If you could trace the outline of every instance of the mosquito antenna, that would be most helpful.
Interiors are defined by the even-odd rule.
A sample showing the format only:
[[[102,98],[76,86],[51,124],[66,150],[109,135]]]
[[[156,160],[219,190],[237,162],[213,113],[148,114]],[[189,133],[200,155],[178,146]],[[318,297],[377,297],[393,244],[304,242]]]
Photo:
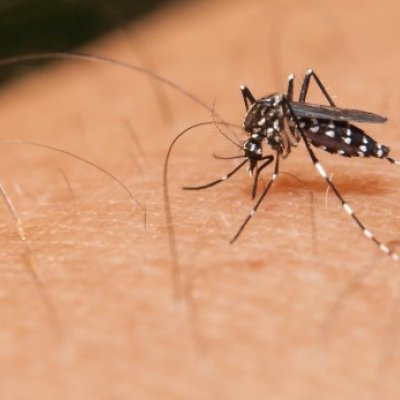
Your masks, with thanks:
[[[183,284],[176,244],[176,236],[173,224],[169,193],[168,176],[169,161],[173,149],[178,140],[184,136],[187,133],[194,129],[205,126],[220,124],[223,122],[211,121],[197,123],[192,125],[182,131],[174,138],[169,147],[165,158],[163,170],[163,187],[164,207],[167,225],[167,229],[168,233],[170,254],[172,263],[172,282],[175,298],[180,300],[183,290]],[[235,125],[224,122],[223,123],[227,126],[235,127]]]
[[[121,180],[111,173],[104,168],[80,156],[73,153],[53,146],[20,139],[15,139],[1,138],[0,136],[0,140],[6,143],[19,144],[23,144],[43,148],[58,152],[65,155],[72,157],[98,170],[104,174],[108,176],[114,181],[127,193],[129,197],[131,202],[135,204],[142,210],[144,219],[144,224],[146,228],[147,213],[145,206],[136,199],[128,188]]]

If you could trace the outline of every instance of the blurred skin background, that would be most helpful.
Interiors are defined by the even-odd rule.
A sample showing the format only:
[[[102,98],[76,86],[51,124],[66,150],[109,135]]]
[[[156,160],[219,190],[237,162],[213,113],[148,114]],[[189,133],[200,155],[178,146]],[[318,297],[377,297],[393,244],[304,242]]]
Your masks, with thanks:
[[[208,182],[232,170],[237,160],[214,160],[212,152],[231,157],[239,151],[212,127],[193,132],[177,144],[171,160],[169,182],[184,300],[173,297],[173,282],[179,274],[171,266],[163,199],[163,165],[168,147],[178,132],[192,124],[212,120],[212,113],[181,94],[134,72],[113,66],[76,60],[59,60],[39,68],[37,61],[0,68],[0,76],[4,86],[0,94],[0,137],[26,139],[63,149],[84,157],[118,177],[148,211],[145,229],[141,210],[114,181],[86,163],[48,149],[1,142],[0,179],[21,218],[27,239],[23,240],[4,201],[0,206],[0,400],[150,399],[207,400],[400,399],[398,338],[400,290],[398,265],[380,253],[345,214],[312,165],[301,144],[281,166],[285,173],[235,246],[227,244],[249,210],[251,183],[245,170],[209,191],[186,193],[180,187]],[[225,119],[241,125],[245,112],[238,85],[246,83],[257,97],[285,90],[288,73],[297,73],[296,94],[306,69],[313,67],[340,106],[363,109],[390,117],[386,125],[365,126],[367,133],[392,148],[394,158],[400,157],[398,71],[400,67],[398,2],[355,1],[339,3],[309,0],[133,1],[22,1],[0,1],[0,58],[39,52],[76,50],[142,65],[175,82],[217,110]],[[400,234],[398,170],[379,160],[344,159],[319,151],[317,155],[359,217],[385,242],[395,246]],[[316,103],[325,101],[312,85],[309,99]]]
[[[128,29],[128,24],[139,20],[162,6],[166,6],[171,3],[184,2],[188,0],[151,0],[141,1],[119,0],[109,1],[103,0],[3,0],[0,3],[0,35],[3,39],[0,51],[0,58],[22,54],[55,51],[68,51],[83,45],[115,29]],[[33,66],[20,64],[0,69],[0,82],[4,82],[12,77],[16,77],[30,70]]]

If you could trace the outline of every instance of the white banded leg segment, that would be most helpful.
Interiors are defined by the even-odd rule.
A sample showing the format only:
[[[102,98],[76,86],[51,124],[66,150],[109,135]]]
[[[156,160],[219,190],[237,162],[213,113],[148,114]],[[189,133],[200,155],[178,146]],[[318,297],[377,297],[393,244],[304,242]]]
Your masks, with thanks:
[[[366,237],[370,239],[373,239],[374,236],[373,235],[368,229],[364,228],[363,232]]]
[[[344,202],[343,204],[343,208],[346,212],[346,213],[350,215],[357,224],[363,231],[363,234],[369,239],[375,243],[383,253],[390,256],[394,261],[399,262],[400,260],[400,256],[396,253],[391,250],[388,246],[378,240],[369,229],[365,228],[364,226],[358,218],[354,215],[354,211],[352,209],[348,204]]]
[[[325,179],[329,178],[328,177],[328,176],[325,170],[319,162],[314,163],[315,167],[321,176]]]
[[[290,102],[293,98],[293,88],[295,76],[294,74],[290,74],[288,78],[288,83],[287,96],[290,100]]]
[[[387,255],[389,255],[394,261],[399,262],[400,258],[399,254],[398,254],[394,252],[386,245],[378,240],[369,229],[365,228],[358,218],[354,215],[354,211],[352,209],[347,203],[343,203],[343,208],[346,212],[346,213],[350,215],[360,227],[363,231],[363,233],[367,238],[371,240],[379,247],[380,251],[381,251]]]
[[[391,257],[396,262],[400,261],[400,255],[394,252],[386,245],[377,239],[370,230],[365,227],[354,213],[353,209],[351,207],[344,199],[338,191],[328,176],[327,173],[320,163],[316,160],[314,163],[315,167],[321,176],[326,180],[328,184],[333,190],[338,199],[341,201],[343,209],[357,224],[363,232],[365,236],[376,244],[382,252]]]
[[[380,244],[379,246],[380,250],[387,254],[390,254],[390,249],[384,244]]]
[[[347,214],[351,215],[351,217],[354,213],[352,209],[347,203],[343,203],[343,208]]]

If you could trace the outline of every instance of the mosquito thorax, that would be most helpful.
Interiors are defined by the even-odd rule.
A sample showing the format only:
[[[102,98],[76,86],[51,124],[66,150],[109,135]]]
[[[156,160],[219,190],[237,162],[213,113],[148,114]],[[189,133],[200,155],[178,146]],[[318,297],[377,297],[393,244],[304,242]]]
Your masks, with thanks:
[[[271,143],[277,142],[279,139],[279,135],[283,128],[284,124],[283,120],[284,118],[284,113],[282,105],[282,96],[275,93],[275,94],[257,99],[255,103],[249,109],[244,122],[244,130],[254,139],[266,139]]]

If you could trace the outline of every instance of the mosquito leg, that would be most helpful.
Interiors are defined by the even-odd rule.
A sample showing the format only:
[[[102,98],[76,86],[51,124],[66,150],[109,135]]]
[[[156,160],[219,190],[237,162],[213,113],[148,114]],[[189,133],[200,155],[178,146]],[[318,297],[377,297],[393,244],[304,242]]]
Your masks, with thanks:
[[[303,129],[300,127],[298,119],[295,114],[288,100],[286,103],[291,115],[297,126],[296,127],[299,131],[311,159],[316,169],[321,176],[325,180],[336,196],[341,203],[344,210],[354,221],[358,226],[366,237],[374,242],[382,252],[392,257],[393,261],[400,261],[400,256],[396,253],[391,250],[388,246],[375,237],[371,231],[361,222],[359,218],[355,215],[353,210],[340,193],[336,187],[330,179],[327,173],[315,155],[311,147],[309,142],[307,140]]]
[[[275,164],[275,168],[270,180],[267,186],[264,190],[259,199],[246,218],[240,227],[235,235],[231,240],[230,242],[231,244],[235,242],[238,238],[243,230],[251,219],[256,213],[257,210],[261,204],[263,200],[267,194],[273,183],[277,180],[279,173],[279,155],[278,153],[276,159]]]
[[[247,86],[243,85],[240,88],[241,90],[245,105],[247,111],[248,111],[250,107],[256,100]]]
[[[394,159],[390,157],[386,157],[387,160],[391,163],[396,165],[400,165],[400,160]]]
[[[224,176],[216,180],[204,185],[193,187],[183,187],[184,190],[198,190],[205,189],[211,187],[228,179],[232,176],[248,162],[248,160],[247,159],[242,162],[230,172]]]
[[[288,98],[289,101],[293,101],[293,89],[294,81],[295,77],[294,74],[290,74],[288,78],[287,99]]]
[[[252,200],[254,200],[256,196],[258,182],[259,176],[262,170],[266,167],[274,160],[274,156],[270,155],[263,157],[262,160],[266,160],[266,162],[261,165],[261,166],[257,168],[255,173],[254,176],[252,191]]]
[[[306,73],[304,79],[301,90],[299,98],[299,103],[304,103],[306,98],[310,82],[311,77],[313,77],[318,86],[324,95],[331,106],[336,106],[334,102],[328,93],[326,89],[319,78],[316,74],[312,69],[309,69]]]
[[[400,261],[399,255],[390,250],[389,247],[375,237],[372,232],[368,229],[366,227],[354,213],[353,209],[350,206],[339,192],[316,157],[310,147],[309,152],[315,167],[319,173],[326,181],[338,199],[341,203],[344,210],[347,214],[349,214],[362,231],[365,236],[370,239],[378,246],[381,251],[390,256],[396,261]]]

